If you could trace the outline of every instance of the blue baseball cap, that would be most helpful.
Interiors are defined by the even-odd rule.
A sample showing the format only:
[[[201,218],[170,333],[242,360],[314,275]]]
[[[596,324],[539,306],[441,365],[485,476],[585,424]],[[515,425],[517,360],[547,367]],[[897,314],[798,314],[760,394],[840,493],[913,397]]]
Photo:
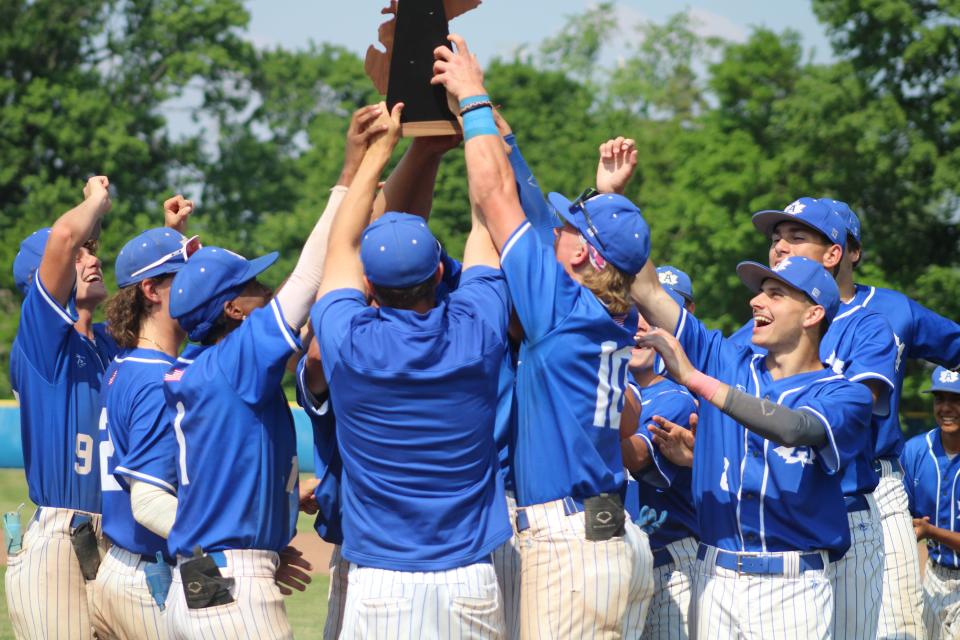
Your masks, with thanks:
[[[36,271],[40,265],[51,230],[50,226],[35,231],[20,243],[19,250],[13,261],[13,273],[15,285],[24,297],[34,281]]]
[[[846,245],[846,221],[829,206],[822,201],[809,197],[800,197],[782,210],[765,210],[754,213],[752,219],[754,226],[763,234],[770,238],[777,224],[786,221],[796,222],[811,228],[822,234],[831,242],[839,245],[845,249]]]
[[[202,247],[177,272],[173,280],[170,301],[170,316],[176,319],[194,342],[202,341],[222,314],[224,304],[238,296],[249,281],[255,278],[274,263],[280,254],[275,252],[250,260],[221,247]]]
[[[576,228],[587,242],[607,261],[629,276],[638,273],[647,261],[650,250],[650,231],[639,208],[627,198],[618,194],[598,194],[589,190],[572,202],[559,193],[551,192],[547,199],[565,222]]]
[[[741,262],[737,267],[737,274],[748,288],[755,292],[760,291],[764,280],[772,278],[802,292],[815,303],[824,308],[828,322],[832,321],[839,309],[840,303],[840,294],[835,279],[820,263],[803,257],[791,256],[771,268],[756,262]]]
[[[369,225],[363,232],[360,247],[360,256],[366,276],[374,285],[392,288],[407,288],[423,283],[435,273],[440,262],[441,248],[423,218],[412,214],[390,211]]]
[[[855,240],[859,246],[861,243],[861,224],[859,218],[846,202],[827,198],[821,198],[820,202],[824,203],[840,216],[844,221],[846,228],[847,234]]]
[[[115,270],[118,286],[123,288],[150,278],[177,272],[184,266],[191,255],[200,248],[197,236],[187,238],[174,229],[166,227],[150,229],[138,235],[126,243],[118,255],[115,264]]]
[[[694,302],[694,297],[691,278],[681,270],[669,265],[663,265],[656,269],[661,285],[681,307]]]
[[[949,370],[939,365],[934,371],[932,375],[932,386],[929,390],[924,390],[923,393],[945,392],[960,394],[960,373]]]

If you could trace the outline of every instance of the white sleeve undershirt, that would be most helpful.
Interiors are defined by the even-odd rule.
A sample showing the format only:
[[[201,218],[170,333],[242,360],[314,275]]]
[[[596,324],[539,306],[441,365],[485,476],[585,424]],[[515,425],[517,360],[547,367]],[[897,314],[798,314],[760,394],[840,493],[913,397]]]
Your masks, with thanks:
[[[171,529],[175,521],[178,502],[177,497],[150,483],[134,479],[129,479],[131,508],[134,519],[141,525],[164,539],[168,538]]]
[[[347,187],[338,185],[333,187],[325,209],[315,225],[302,250],[298,261],[292,273],[276,295],[276,299],[288,324],[296,331],[305,323],[322,279],[327,243],[334,218],[347,192]]]

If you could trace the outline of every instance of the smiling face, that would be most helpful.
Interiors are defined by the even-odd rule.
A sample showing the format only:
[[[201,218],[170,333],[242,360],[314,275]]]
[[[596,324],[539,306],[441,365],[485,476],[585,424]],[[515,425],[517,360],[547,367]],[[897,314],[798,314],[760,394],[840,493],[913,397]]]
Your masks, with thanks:
[[[754,320],[752,339],[753,344],[766,348],[769,352],[777,352],[791,349],[798,343],[800,336],[805,330],[818,324],[824,317],[824,307],[812,303],[804,293],[772,278],[768,278],[762,283],[761,290],[750,302]]]
[[[107,298],[107,293],[103,280],[103,276],[101,268],[101,262],[94,252],[95,247],[91,245],[84,245],[78,253],[76,261],[76,302],[78,307],[87,308],[94,308]]]
[[[937,423],[944,434],[953,435],[960,433],[960,394],[942,391],[933,392],[934,398],[934,415]]]
[[[829,243],[825,236],[808,226],[794,222],[786,221],[776,225],[771,236],[771,242],[769,250],[769,266],[774,267],[788,257],[797,256],[808,258],[819,263],[829,270],[834,268],[840,261],[842,257],[842,249],[839,245]]]

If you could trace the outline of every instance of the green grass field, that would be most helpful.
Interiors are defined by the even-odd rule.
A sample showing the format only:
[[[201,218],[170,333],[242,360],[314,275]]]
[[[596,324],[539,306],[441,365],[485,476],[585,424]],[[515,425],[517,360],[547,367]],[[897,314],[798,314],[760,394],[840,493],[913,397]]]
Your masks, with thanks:
[[[287,613],[297,639],[313,640],[321,638],[323,626],[326,615],[326,599],[328,587],[328,577],[324,575],[314,575],[312,583],[304,593],[296,593],[286,599]],[[27,497],[27,491],[22,469],[0,469],[0,511],[14,510],[20,503],[26,503],[23,519],[25,523],[34,509]],[[0,581],[0,640],[13,640],[13,634],[8,616],[5,593],[5,584]],[[301,515],[298,525],[298,531],[312,531],[312,518]],[[0,567],[0,575],[5,574],[5,567]]]

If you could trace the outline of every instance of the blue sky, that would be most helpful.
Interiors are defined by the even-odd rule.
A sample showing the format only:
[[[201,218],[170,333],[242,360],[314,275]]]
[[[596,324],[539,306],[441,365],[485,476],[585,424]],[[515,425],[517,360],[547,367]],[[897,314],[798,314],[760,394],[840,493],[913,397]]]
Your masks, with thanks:
[[[387,0],[352,0],[337,2],[318,0],[252,0],[246,4],[252,15],[248,36],[258,45],[300,48],[310,40],[340,44],[361,55],[376,39],[376,28],[382,20],[379,12]],[[790,27],[801,32],[805,48],[815,50],[814,60],[829,61],[831,53],[823,28],[816,19],[807,0],[695,0],[691,2],[672,0],[617,0],[618,21],[625,26],[645,20],[662,21],[669,15],[688,10],[700,24],[703,32],[737,41],[745,40],[751,26],[762,25],[779,31]],[[485,0],[481,6],[451,22],[451,29],[463,34],[484,63],[498,55],[509,55],[522,45],[537,45],[543,38],[557,33],[567,15],[579,13],[594,3],[582,0]],[[621,31],[628,37],[633,31],[628,26]]]

